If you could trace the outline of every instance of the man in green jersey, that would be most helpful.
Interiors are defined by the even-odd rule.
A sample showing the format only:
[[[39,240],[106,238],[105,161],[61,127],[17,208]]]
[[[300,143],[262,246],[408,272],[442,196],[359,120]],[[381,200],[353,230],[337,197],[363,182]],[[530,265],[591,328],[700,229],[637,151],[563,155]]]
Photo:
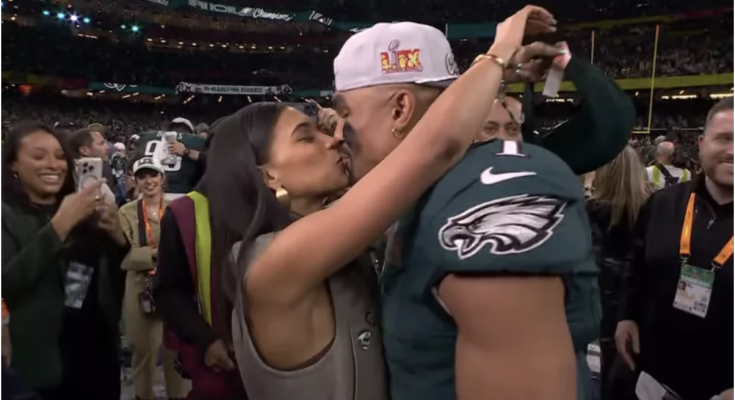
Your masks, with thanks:
[[[194,129],[191,122],[183,118],[175,118],[169,126],[170,132],[176,132],[175,141],[168,142],[166,138],[167,133],[163,131],[153,131],[141,133],[136,147],[143,155],[157,158],[164,167],[166,179],[165,194],[166,198],[170,200],[184,195],[193,190],[203,173],[203,166],[199,159],[203,156],[206,140],[194,134]]]
[[[474,146],[462,161],[437,183],[398,224],[389,242],[381,285],[383,295],[382,330],[390,376],[392,400],[517,399],[570,400],[591,398],[591,379],[584,355],[587,344],[595,339],[599,316],[599,294],[582,189],[576,176],[595,169],[611,160],[626,145],[634,120],[634,110],[628,97],[596,68],[573,57],[566,62],[565,73],[584,97],[581,113],[546,136],[527,138],[549,149],[512,141],[496,140]],[[350,145],[356,177],[361,177],[395,148],[458,72],[449,44],[441,32],[432,27],[410,23],[379,24],[350,37],[334,61],[336,93],[333,106],[344,122],[345,141]],[[538,65],[525,55],[531,46],[519,49],[518,57],[529,64],[513,65],[511,73]],[[528,76],[542,76],[542,70]]]

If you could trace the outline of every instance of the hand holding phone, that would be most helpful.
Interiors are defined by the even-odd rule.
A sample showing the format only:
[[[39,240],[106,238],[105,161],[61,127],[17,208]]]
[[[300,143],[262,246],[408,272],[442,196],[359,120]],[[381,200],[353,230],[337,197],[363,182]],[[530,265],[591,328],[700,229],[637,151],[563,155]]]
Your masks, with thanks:
[[[73,228],[81,222],[95,213],[97,206],[101,204],[103,196],[99,194],[103,181],[99,180],[97,183],[89,185],[74,193],[67,196],[63,199],[57,212],[51,220],[53,226],[62,241],[64,241]]]

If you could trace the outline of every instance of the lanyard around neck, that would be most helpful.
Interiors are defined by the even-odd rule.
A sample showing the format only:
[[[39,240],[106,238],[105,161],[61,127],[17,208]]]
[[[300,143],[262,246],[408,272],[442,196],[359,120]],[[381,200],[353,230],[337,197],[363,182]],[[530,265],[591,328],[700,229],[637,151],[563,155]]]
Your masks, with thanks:
[[[147,207],[144,199],[141,199],[142,203],[143,221],[145,226],[148,245],[154,248],[157,246],[156,241],[154,237],[148,216]],[[163,217],[164,210],[163,205],[163,196],[161,196],[159,207],[158,216],[160,222]]]
[[[691,255],[691,240],[693,223],[695,211],[695,206],[696,196],[693,192],[690,196],[687,206],[680,240],[680,256],[685,262]],[[714,267],[718,268],[723,266],[726,261],[732,256],[735,249],[733,237],[731,237],[714,259],[712,263]]]

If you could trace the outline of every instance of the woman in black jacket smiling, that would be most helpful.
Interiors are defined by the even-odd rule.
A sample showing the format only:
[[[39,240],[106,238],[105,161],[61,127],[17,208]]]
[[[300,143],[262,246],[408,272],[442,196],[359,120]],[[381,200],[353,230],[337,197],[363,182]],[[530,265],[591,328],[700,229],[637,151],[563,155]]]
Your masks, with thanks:
[[[25,383],[45,399],[105,400],[120,399],[119,368],[117,357],[118,327],[124,278],[119,265],[129,246],[117,220],[116,210],[104,202],[97,185],[75,193],[74,164],[69,151],[59,134],[47,127],[33,123],[20,125],[10,132],[3,146],[2,167],[2,293],[12,317],[10,324],[11,342],[14,352],[11,365]]]

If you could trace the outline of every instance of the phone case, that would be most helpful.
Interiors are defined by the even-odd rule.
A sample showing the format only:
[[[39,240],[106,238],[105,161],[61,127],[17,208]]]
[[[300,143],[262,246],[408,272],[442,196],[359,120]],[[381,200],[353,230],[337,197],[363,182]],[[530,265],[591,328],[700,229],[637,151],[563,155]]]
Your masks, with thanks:
[[[77,170],[77,190],[81,190],[91,185],[98,183],[103,177],[103,161],[99,158],[83,158],[78,161],[76,166]]]

